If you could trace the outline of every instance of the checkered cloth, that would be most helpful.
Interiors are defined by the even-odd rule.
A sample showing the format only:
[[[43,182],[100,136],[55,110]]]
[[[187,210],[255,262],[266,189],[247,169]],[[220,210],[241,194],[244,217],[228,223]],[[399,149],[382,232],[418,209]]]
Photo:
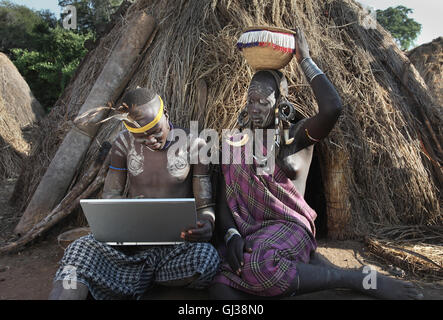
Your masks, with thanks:
[[[91,234],[74,241],[66,250],[55,277],[54,281],[66,280],[68,284],[70,280],[75,280],[86,285],[95,299],[105,299],[140,298],[147,289],[151,288],[154,282],[160,284],[192,277],[197,274],[201,275],[193,282],[188,285],[189,288],[201,289],[208,286],[218,270],[220,260],[217,251],[210,243],[194,243],[186,242],[178,245],[151,247],[113,247],[97,241]]]
[[[233,272],[227,262],[222,263],[221,272],[213,281],[222,283],[251,294],[263,296],[275,296],[289,294],[297,280],[297,273],[296,264],[300,262],[309,263],[310,253],[316,249],[314,221],[316,217],[315,211],[309,206],[290,180],[276,163],[273,175],[256,175],[256,163],[250,164],[245,164],[244,146],[242,147],[240,164],[221,165],[226,183],[226,192],[227,202],[239,231],[243,238],[250,242],[252,246],[252,253],[244,253],[244,266],[240,277]]]

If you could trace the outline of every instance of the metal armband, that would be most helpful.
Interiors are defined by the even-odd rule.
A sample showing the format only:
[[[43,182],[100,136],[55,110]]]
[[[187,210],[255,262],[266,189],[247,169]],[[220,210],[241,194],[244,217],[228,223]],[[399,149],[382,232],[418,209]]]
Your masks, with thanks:
[[[193,187],[194,195],[196,203],[196,209],[199,210],[204,208],[216,206],[213,200],[211,179],[209,175],[193,175]]]
[[[305,75],[309,82],[310,84],[314,78],[319,75],[324,74],[322,70],[320,69],[319,68],[311,58],[305,58],[301,61],[300,65]]]
[[[234,228],[229,228],[224,237],[225,244],[228,245],[229,239],[230,241],[232,237],[236,235],[239,235],[241,238],[241,235],[238,230]]]

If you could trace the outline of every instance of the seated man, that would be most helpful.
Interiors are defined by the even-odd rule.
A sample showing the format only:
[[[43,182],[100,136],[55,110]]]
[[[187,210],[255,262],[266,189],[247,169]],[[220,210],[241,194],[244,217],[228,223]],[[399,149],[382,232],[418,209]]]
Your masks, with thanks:
[[[365,286],[364,278],[368,275],[359,271],[339,269],[315,253],[316,247],[314,221],[317,213],[303,200],[308,172],[312,158],[313,144],[326,137],[334,126],[341,112],[341,103],[335,88],[309,57],[309,49],[303,33],[297,29],[296,44],[296,57],[311,85],[318,103],[319,110],[318,115],[293,123],[283,137],[275,135],[271,149],[266,141],[261,141],[263,148],[267,153],[264,158],[254,153],[254,162],[247,164],[246,148],[236,142],[246,141],[244,132],[224,142],[235,148],[241,148],[241,161],[237,163],[223,164],[220,182],[219,203],[217,207],[217,228],[226,244],[220,249],[225,252],[221,270],[210,289],[213,298],[235,299],[250,298],[255,296],[280,297],[335,288],[349,288],[381,298],[394,299],[412,299],[421,297],[411,284],[382,276],[376,276],[376,289]],[[256,72],[252,79],[248,91],[246,111],[250,119],[251,131],[255,134],[259,129],[280,128],[277,110],[282,92],[286,90],[282,74],[274,70]],[[274,169],[269,170],[270,174],[257,174],[259,168],[271,159],[276,156]]]
[[[128,131],[121,132],[112,146],[110,167],[104,185],[103,198],[123,198],[126,184],[128,178],[128,198],[184,198],[195,197],[197,209],[197,226],[187,230],[180,235],[186,241],[182,244],[167,246],[144,246],[126,247],[110,246],[96,241],[92,235],[85,236],[72,243],[66,250],[59,269],[56,274],[50,299],[86,299],[88,292],[96,299],[138,298],[155,283],[170,286],[185,286],[199,289],[208,286],[218,269],[219,263],[218,253],[212,245],[208,243],[212,236],[215,219],[207,165],[199,164],[191,166],[185,151],[168,158],[168,149],[177,142],[167,139],[173,127],[160,97],[152,91],[144,88],[138,88],[127,93],[123,99],[123,112],[127,114],[128,123],[124,122]],[[68,280],[71,267],[75,267],[76,289],[64,289],[63,280]],[[197,148],[202,147],[204,142],[196,140]]]

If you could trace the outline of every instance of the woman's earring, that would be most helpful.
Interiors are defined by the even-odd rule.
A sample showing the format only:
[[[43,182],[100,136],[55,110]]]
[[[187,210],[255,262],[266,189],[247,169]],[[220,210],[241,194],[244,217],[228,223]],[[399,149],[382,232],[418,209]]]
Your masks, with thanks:
[[[280,121],[279,114],[279,107],[275,108],[275,135],[274,140],[278,147],[279,147],[281,142],[279,122]]]
[[[290,138],[289,137],[290,123],[286,121],[283,121],[283,126],[284,136],[285,144],[288,145],[292,144],[294,140],[294,137]]]
[[[287,121],[290,122],[295,119],[296,112],[295,108],[290,102],[285,99],[279,104],[279,110],[280,116],[282,119]]]
[[[294,137],[290,138],[289,136],[290,124],[291,120],[295,119],[296,112],[294,106],[285,99],[279,105],[279,114],[282,119],[283,125],[283,132],[285,144],[288,145],[292,144],[294,140]]]

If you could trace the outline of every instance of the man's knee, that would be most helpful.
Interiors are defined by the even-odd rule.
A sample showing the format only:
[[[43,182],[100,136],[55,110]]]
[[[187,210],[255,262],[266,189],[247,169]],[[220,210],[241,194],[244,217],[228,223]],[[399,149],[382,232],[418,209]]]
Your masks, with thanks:
[[[95,248],[97,240],[96,241],[92,234],[88,234],[77,239],[73,242],[68,247],[67,249],[72,247],[89,248]]]

